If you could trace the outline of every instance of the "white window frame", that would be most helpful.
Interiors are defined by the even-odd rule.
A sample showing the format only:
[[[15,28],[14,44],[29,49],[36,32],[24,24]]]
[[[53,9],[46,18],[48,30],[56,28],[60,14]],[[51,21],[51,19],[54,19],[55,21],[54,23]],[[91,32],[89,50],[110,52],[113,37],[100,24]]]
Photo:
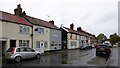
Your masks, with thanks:
[[[44,47],[48,48],[46,47],[48,47],[48,42],[46,40],[44,43]]]
[[[29,40],[19,40],[19,47],[29,47]]]
[[[36,41],[36,48],[40,48],[40,41]]]
[[[29,26],[21,25],[19,27],[19,32],[25,34],[30,34],[30,30]]]
[[[39,29],[35,32],[38,34],[39,34],[43,35],[45,31],[44,32],[44,28],[39,27],[36,29]]]

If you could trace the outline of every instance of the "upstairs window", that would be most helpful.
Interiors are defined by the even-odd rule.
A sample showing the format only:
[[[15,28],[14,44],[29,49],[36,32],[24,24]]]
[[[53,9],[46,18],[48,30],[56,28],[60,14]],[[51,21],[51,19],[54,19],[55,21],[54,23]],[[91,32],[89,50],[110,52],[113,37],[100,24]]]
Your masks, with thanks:
[[[30,30],[28,26],[20,25],[19,28],[19,32],[25,34],[29,34]]]
[[[39,28],[41,27],[34,29],[38,32],[36,33],[43,34],[44,34],[44,28]]]

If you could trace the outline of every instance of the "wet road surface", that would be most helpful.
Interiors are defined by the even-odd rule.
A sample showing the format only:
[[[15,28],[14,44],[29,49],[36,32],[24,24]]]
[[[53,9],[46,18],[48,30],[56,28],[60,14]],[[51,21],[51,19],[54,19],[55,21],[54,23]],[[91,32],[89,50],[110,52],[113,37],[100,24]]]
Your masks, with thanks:
[[[5,66],[21,66],[19,67],[26,66],[104,66],[106,64],[107,58],[106,56],[96,56],[95,53],[95,47],[94,49],[84,50],[74,49],[76,50],[65,50],[53,52],[48,52],[42,55],[41,59],[30,59],[24,60],[20,63],[15,63],[12,61],[7,61],[7,60],[3,58],[2,66],[4,67]]]

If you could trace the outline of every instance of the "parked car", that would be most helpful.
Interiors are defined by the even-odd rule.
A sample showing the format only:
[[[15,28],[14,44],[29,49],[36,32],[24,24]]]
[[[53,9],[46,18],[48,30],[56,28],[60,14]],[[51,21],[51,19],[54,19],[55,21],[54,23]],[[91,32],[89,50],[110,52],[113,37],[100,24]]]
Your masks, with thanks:
[[[34,58],[35,56],[38,60],[40,58],[41,54],[40,52],[34,50],[34,49],[27,47],[14,47],[10,48],[6,51],[5,58],[9,60],[14,60],[15,62],[19,62],[23,59]]]
[[[110,43],[103,43],[107,45],[111,48],[112,48],[112,44]]]
[[[95,46],[96,45],[92,44],[92,48],[95,48]]]
[[[118,42],[118,47],[120,47],[120,42]]]
[[[96,49],[96,56],[98,56],[100,54],[104,54],[108,56],[109,56],[111,52],[111,48],[107,45],[106,44],[103,44],[99,45]]]
[[[84,50],[88,48],[87,47],[86,45],[82,45],[81,47],[80,45],[80,50]]]
[[[92,49],[92,45],[87,45],[87,49]]]

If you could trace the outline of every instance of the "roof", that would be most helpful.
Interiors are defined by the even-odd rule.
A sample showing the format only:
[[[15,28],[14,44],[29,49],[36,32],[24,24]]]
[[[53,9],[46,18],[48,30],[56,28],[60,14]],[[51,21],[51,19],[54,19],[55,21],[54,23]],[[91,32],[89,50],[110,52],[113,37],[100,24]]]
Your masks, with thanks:
[[[68,32],[76,34],[85,36],[90,37],[91,37],[93,36],[82,30],[80,31],[73,30],[69,28],[62,26],[64,30],[67,30]]]
[[[0,20],[10,22],[20,24],[31,26],[32,26],[30,23],[23,18],[16,15],[5,12],[1,11],[0,12],[1,15]]]
[[[80,32],[79,32],[75,30],[70,29],[70,28],[65,27],[61,26],[65,29],[69,31],[68,32],[76,34],[79,34],[80,36]]]
[[[86,32],[82,30],[81,29],[80,33],[85,36],[90,37],[92,36],[90,35]]]
[[[26,15],[24,17],[33,24],[36,25],[45,27],[53,29],[60,29],[58,27],[51,23],[43,20],[39,19]]]

